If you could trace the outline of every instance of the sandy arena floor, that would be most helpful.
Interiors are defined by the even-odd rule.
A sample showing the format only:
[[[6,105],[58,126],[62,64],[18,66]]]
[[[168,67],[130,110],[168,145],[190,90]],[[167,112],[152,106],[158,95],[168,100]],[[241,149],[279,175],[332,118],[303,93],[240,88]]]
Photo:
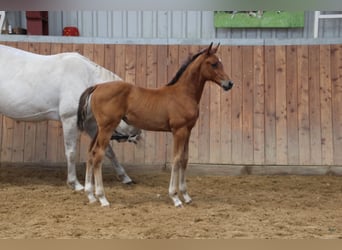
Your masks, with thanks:
[[[140,239],[221,238],[270,238],[274,239],[285,238],[342,238],[342,177],[328,176],[188,176],[188,188],[194,202],[181,209],[174,208],[167,194],[169,178],[169,172],[163,172],[150,174],[130,173],[130,176],[138,183],[130,186],[124,185],[115,179],[114,172],[110,169],[104,173],[104,184],[107,197],[111,204],[110,208],[101,208],[99,203],[89,205],[85,193],[71,191],[66,185],[66,168],[27,167],[8,167],[0,166],[0,238],[43,238]],[[81,174],[79,180],[84,181]]]

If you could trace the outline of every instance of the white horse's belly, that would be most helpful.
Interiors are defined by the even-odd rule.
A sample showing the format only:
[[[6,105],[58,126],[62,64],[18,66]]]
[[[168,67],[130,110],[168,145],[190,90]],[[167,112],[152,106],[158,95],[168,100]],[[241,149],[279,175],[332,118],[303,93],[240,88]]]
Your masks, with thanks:
[[[57,110],[52,110],[54,109],[40,112],[35,112],[29,111],[31,112],[22,113],[7,111],[6,110],[1,112],[3,114],[15,120],[22,121],[34,121],[53,120],[60,120],[60,117]]]
[[[19,88],[11,87],[16,85],[15,79],[9,80],[2,78],[0,80],[0,113],[4,115],[12,118],[16,120],[34,121],[45,120],[59,120],[58,100],[56,95],[51,93],[50,90],[48,94],[46,90],[41,90],[33,91],[25,87],[23,83],[24,88]]]

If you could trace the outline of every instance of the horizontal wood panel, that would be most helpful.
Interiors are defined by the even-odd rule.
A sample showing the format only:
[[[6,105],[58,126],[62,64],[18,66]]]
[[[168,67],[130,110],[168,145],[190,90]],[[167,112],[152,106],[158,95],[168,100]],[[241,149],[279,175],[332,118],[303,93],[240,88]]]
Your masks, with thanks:
[[[290,45],[288,46],[221,46],[219,53],[226,71],[231,77],[235,84],[231,91],[225,93],[214,84],[209,82],[205,88],[200,106],[200,117],[193,131],[190,142],[190,163],[197,164],[286,165],[298,166],[309,165],[342,165],[342,86],[342,45]],[[190,53],[196,52],[204,46],[180,45],[68,44],[48,43],[2,42],[7,45],[42,54],[52,54],[68,51],[76,51],[114,72],[124,79],[140,86],[152,88],[166,84],[172,77]],[[52,121],[35,123],[14,121],[6,117],[0,116],[0,152],[1,162],[32,162],[65,163],[62,126],[59,122]],[[129,164],[169,164],[172,160],[172,137],[169,133],[153,132],[144,132],[144,138],[140,145],[113,142],[114,149],[120,161]],[[86,160],[89,138],[83,134],[79,139],[77,161],[82,163]]]

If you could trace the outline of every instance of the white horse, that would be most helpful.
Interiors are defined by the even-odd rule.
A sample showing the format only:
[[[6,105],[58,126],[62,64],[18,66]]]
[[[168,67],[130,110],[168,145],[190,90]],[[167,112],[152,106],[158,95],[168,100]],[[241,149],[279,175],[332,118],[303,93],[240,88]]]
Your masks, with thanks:
[[[77,139],[79,134],[77,127],[77,112],[79,97],[85,89],[97,83],[101,83],[116,80],[122,80],[117,75],[95,63],[87,58],[77,53],[62,53],[54,55],[40,55],[21,50],[11,47],[0,45],[0,113],[15,120],[28,121],[57,120],[62,122],[64,138],[65,152],[68,170],[67,182],[74,190],[82,190],[84,186],[79,183],[76,174],[75,159]],[[129,126],[122,121],[114,133],[112,139],[136,142],[141,132],[139,129]],[[131,183],[132,181],[118,161],[110,145],[106,150],[106,155],[111,161],[118,175],[121,179],[123,183]],[[91,114],[88,114],[87,121],[85,128],[90,137],[94,137],[97,132],[97,126],[95,121]]]

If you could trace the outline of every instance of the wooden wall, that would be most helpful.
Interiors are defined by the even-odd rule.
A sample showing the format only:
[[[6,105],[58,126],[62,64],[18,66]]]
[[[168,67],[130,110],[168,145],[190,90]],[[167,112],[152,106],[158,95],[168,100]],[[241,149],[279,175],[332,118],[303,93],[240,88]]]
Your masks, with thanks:
[[[192,133],[190,144],[190,163],[273,165],[342,165],[342,45],[294,45],[292,46],[221,46],[220,53],[226,71],[236,84],[230,92],[224,92],[213,84],[207,84],[200,106],[200,118]],[[123,78],[138,85],[153,88],[167,83],[190,53],[198,51],[201,47],[193,45],[140,45],[62,44],[50,43],[2,42],[5,44],[41,54],[50,54],[68,51],[77,51],[119,75]],[[0,135],[1,155],[1,162],[37,162],[58,163],[65,162],[61,123],[52,121],[35,123],[17,122],[5,117],[1,117]],[[138,146],[126,143],[122,144],[114,143],[114,149],[120,161],[124,163],[141,164],[163,164],[171,161],[172,139],[168,133],[145,132],[144,141]],[[89,141],[87,137],[82,135],[79,146],[78,162],[84,162]]]

